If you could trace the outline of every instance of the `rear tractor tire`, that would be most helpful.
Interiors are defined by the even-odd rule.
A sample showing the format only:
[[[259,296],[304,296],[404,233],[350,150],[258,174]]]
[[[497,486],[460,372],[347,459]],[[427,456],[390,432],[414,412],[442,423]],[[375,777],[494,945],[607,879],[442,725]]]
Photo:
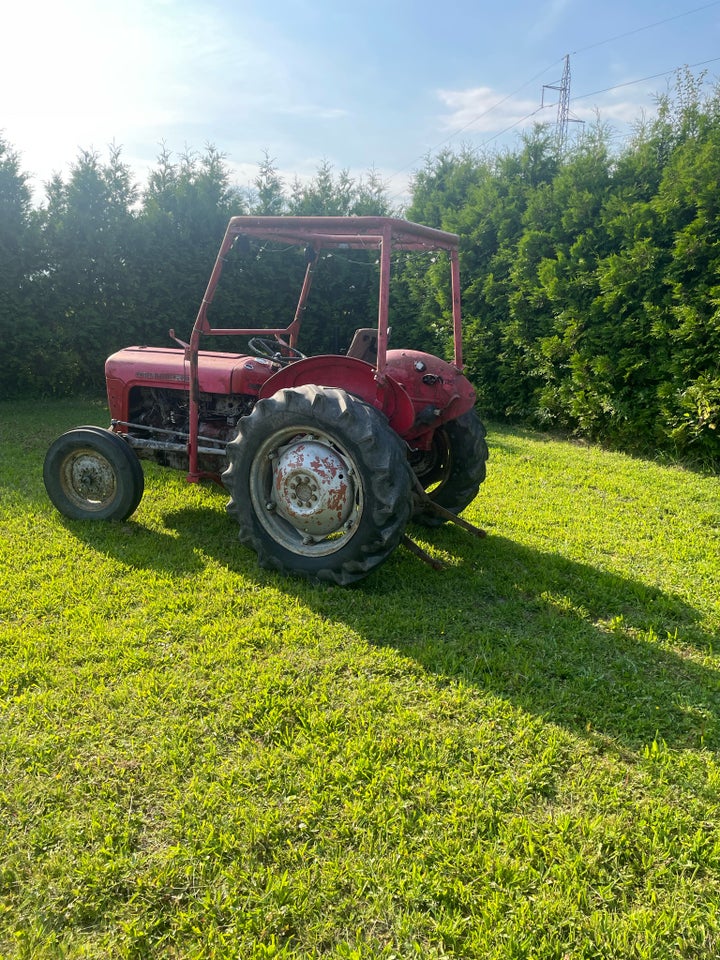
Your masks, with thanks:
[[[43,479],[49,498],[60,513],[73,520],[124,520],[134,512],[141,500],[144,489],[144,477],[141,465],[133,449],[118,435],[108,430],[93,426],[81,426],[64,433],[52,443],[46,454],[43,470]]]
[[[431,450],[412,465],[413,469],[431,499],[457,516],[474,500],[486,475],[486,465],[489,455],[486,439],[486,429],[473,409],[445,424],[436,431]],[[415,511],[414,520],[428,527],[438,527],[446,521],[429,507],[420,503]]]
[[[403,443],[377,409],[337,388],[310,385],[284,390],[258,402],[250,415],[241,419],[236,438],[227,445],[228,467],[222,477],[231,497],[227,510],[238,521],[240,541],[256,551],[260,565],[294,575],[346,585],[361,579],[382,563],[400,542],[412,510],[412,480]]]

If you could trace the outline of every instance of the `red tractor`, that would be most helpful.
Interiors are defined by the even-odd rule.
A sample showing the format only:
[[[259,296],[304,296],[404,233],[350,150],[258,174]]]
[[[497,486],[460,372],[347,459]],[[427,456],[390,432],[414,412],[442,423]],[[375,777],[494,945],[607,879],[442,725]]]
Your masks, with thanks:
[[[111,355],[105,365],[111,428],[80,426],[60,436],[47,450],[43,478],[51,501],[69,518],[124,520],[138,507],[145,484],[139,457],[185,471],[191,483],[207,477],[222,483],[231,496],[227,510],[239,524],[240,540],[255,550],[261,564],[287,573],[344,584],[359,580],[384,561],[404,537],[410,518],[431,526],[454,518],[473,500],[485,475],[488,454],[484,428],[474,412],[475,391],[463,374],[458,236],[394,218],[374,217],[235,217],[230,220],[188,343],[170,335],[178,347],[131,346]],[[246,247],[254,241],[304,250],[304,277],[293,319],[272,328],[212,326],[208,314],[223,267],[235,242]],[[357,329],[344,355],[304,356],[299,347],[302,320],[315,271],[327,251],[371,251],[379,263],[378,327]],[[387,349],[391,255],[399,250],[447,255],[450,267],[454,340],[453,363],[413,349]],[[203,337],[231,336],[249,338],[244,354],[200,349]]]

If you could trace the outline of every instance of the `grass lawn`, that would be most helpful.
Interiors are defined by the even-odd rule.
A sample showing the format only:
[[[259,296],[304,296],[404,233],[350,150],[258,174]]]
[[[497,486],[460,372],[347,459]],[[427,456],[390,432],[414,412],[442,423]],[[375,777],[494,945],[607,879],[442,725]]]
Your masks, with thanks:
[[[108,422],[101,403],[0,403],[0,958],[390,958],[521,960],[711,958],[720,955],[720,479],[515,430],[492,429],[488,479],[466,516],[489,530],[485,541],[456,528],[408,532],[448,566],[437,573],[403,549],[354,589],[316,586],[262,571],[238,541],[220,488],[186,484],[183,475],[147,465],[145,497],[134,517],[121,524],[72,523],[53,511],[40,477],[44,452],[55,435],[76,424]]]

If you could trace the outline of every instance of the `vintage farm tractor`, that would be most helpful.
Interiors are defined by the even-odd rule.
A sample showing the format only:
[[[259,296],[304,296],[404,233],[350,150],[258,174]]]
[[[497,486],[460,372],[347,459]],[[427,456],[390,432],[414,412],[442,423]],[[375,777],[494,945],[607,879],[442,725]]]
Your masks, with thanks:
[[[410,518],[430,526],[455,518],[475,497],[484,478],[488,453],[484,429],[474,410],[475,390],[463,375],[458,238],[454,235],[392,217],[237,217],[230,220],[188,343],[169,332],[177,347],[130,346],[110,356],[105,365],[111,428],[84,426],[70,430],[51,443],[44,463],[44,482],[50,498],[60,512],[73,519],[125,520],[137,507],[145,490],[141,458],[186,471],[190,482],[212,477],[229,491],[228,511],[238,523],[240,540],[255,550],[262,565],[300,576],[348,584],[365,576],[386,559],[403,539]],[[212,326],[208,314],[225,263],[236,241],[299,247],[304,253],[304,279],[292,321],[265,328]],[[302,319],[321,254],[328,251],[372,251],[379,261],[378,326],[358,328],[344,354],[305,356],[299,348]],[[397,250],[446,254],[450,268],[454,341],[453,363],[414,349],[387,349],[391,257]],[[206,336],[249,337],[244,354],[199,349]]]

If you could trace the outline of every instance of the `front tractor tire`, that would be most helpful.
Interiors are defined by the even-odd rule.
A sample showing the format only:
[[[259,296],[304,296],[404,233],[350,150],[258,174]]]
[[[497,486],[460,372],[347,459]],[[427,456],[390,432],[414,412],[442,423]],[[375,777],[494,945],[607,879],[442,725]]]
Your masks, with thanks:
[[[474,500],[486,475],[486,466],[489,454],[486,439],[486,429],[473,409],[445,424],[434,435],[432,449],[412,466],[431,500],[458,516]],[[426,526],[433,527],[442,525],[445,521],[440,515],[421,503],[415,512],[414,520]]]
[[[49,498],[60,513],[73,520],[124,520],[134,512],[143,496],[144,480],[142,467],[133,449],[117,435],[101,427],[83,426],[64,433],[52,443],[46,454],[43,470],[43,479]]]
[[[346,585],[362,579],[385,560],[401,541],[412,510],[412,483],[404,444],[375,408],[340,389],[312,385],[283,390],[257,403],[250,415],[240,420],[237,437],[227,445],[228,466],[222,478],[231,496],[227,511],[238,521],[240,541],[254,549],[261,565],[294,575]]]

